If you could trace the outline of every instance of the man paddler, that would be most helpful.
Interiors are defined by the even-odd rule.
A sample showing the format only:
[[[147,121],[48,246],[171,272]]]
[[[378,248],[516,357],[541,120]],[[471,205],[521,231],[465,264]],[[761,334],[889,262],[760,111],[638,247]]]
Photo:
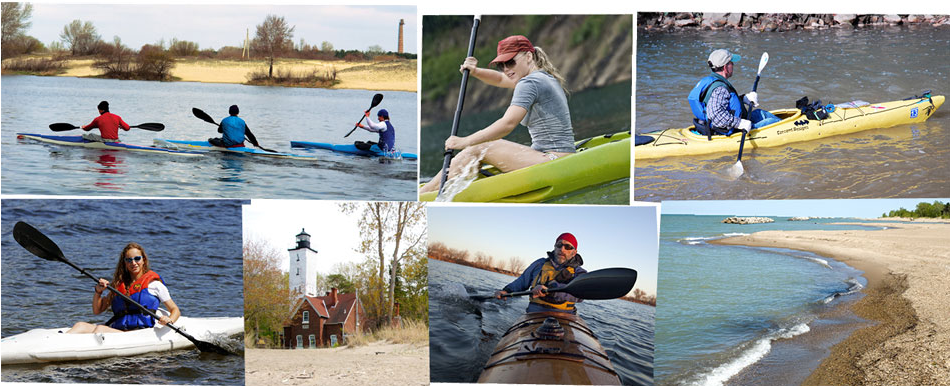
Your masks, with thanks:
[[[366,124],[358,123],[357,126],[365,130],[379,134],[378,142],[366,141],[357,141],[353,144],[360,150],[373,151],[377,150],[384,153],[392,152],[395,147],[395,131],[390,119],[387,109],[380,109],[377,114],[379,123],[373,122],[370,116],[370,110],[365,111]],[[377,149],[371,148],[375,145]]]
[[[529,288],[532,292],[526,312],[554,311],[575,314],[576,310],[574,305],[582,300],[563,292],[548,294],[546,290],[563,287],[575,278],[588,272],[582,266],[584,261],[577,251],[577,239],[570,233],[563,233],[556,238],[553,251],[547,252],[547,257],[536,260],[516,279],[495,293],[495,297],[500,299],[507,293],[529,290]]]
[[[90,131],[94,128],[98,128],[100,132],[99,135],[92,133],[83,134],[83,138],[88,141],[97,142],[119,142],[118,131],[121,127],[122,130],[129,131],[131,127],[121,117],[109,111],[109,103],[106,101],[102,101],[96,106],[100,115],[93,120],[90,124],[80,127],[85,131]]]

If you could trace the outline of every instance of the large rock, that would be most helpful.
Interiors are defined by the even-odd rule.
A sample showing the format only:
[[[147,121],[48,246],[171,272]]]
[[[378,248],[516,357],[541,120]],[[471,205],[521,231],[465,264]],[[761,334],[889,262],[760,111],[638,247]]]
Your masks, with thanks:
[[[741,23],[743,18],[743,14],[741,13],[728,13],[726,19],[726,25],[734,27],[740,27],[740,23]]]
[[[674,23],[676,27],[681,27],[692,26],[697,25],[697,24],[696,20],[692,19],[679,19],[674,22]]]
[[[839,24],[853,24],[854,21],[856,17],[856,14],[837,14],[835,15],[834,16],[834,21],[838,23]]]
[[[787,220],[789,221],[807,221],[811,219],[811,217],[803,216],[799,217],[792,217]]]
[[[702,18],[701,27],[709,27],[714,29],[723,27],[726,23],[728,14],[724,13],[705,13]]]
[[[885,15],[884,18],[884,22],[892,25],[896,25],[901,23],[902,21],[901,17],[898,15],[895,14],[891,15]]]
[[[722,223],[733,224],[753,224],[770,223],[775,221],[771,218],[763,217],[730,217],[723,220]]]

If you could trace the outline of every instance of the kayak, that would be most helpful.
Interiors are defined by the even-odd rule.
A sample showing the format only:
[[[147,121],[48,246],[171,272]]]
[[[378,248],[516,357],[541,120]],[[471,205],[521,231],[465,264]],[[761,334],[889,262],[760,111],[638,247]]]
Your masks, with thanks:
[[[781,109],[770,112],[781,120],[773,124],[749,131],[746,137],[745,150],[763,147],[774,147],[796,142],[805,141],[878,128],[886,128],[899,125],[925,122],[944,102],[945,96],[926,96],[905,100],[869,104],[851,103],[837,106],[825,120],[810,120],[797,109]],[[723,152],[738,153],[741,131],[728,136],[714,135],[711,140],[706,136],[692,130],[694,126],[686,128],[661,130],[638,134],[635,149],[635,159],[647,159],[673,156],[696,155]]]
[[[154,143],[159,146],[176,149],[197,149],[205,151],[213,151],[235,153],[267,157],[272,158],[289,159],[307,161],[317,161],[316,157],[298,155],[289,153],[274,152],[270,152],[253,148],[245,147],[239,147],[229,148],[214,146],[207,141],[194,141],[172,140],[154,139]]]
[[[358,149],[354,144],[335,144],[314,142],[296,141],[291,141],[291,148],[323,149],[337,152],[367,156],[373,156],[395,158],[400,158],[413,160],[418,158],[416,154],[396,151],[390,153],[384,152],[375,145],[369,150],[364,150]]]
[[[453,197],[453,201],[476,202],[502,202],[525,203],[540,202],[584,188],[624,178],[630,178],[630,132],[620,132],[586,139],[575,143],[576,153],[550,161],[505,173],[494,167],[486,166],[470,185]],[[438,196],[436,191],[420,194],[419,201],[433,201]]]
[[[66,334],[68,327],[53,329],[35,329],[0,340],[0,361],[3,365],[99,359],[113,357],[121,357],[148,353],[193,348],[194,344],[186,338],[166,326],[156,325],[155,327],[119,333],[77,334]],[[219,336],[229,336],[243,333],[243,317],[215,317],[199,318],[181,316],[174,325],[200,341],[210,342]]]
[[[618,374],[614,371],[606,352],[585,322],[576,315],[557,312],[536,312],[525,314],[505,332],[483,369],[478,379],[478,383],[529,384],[564,384],[615,385],[621,384]]]
[[[185,156],[199,156],[203,154],[197,152],[167,149],[158,147],[133,145],[119,142],[99,142],[86,140],[80,136],[59,136],[25,133],[17,133],[17,139],[28,139],[46,143],[69,146],[74,146],[86,148],[112,150],[133,151],[138,152],[167,154]]]

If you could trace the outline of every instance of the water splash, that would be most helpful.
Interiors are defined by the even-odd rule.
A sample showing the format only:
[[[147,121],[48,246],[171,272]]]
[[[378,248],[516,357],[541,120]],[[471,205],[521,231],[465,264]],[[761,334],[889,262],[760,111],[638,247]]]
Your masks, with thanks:
[[[484,147],[472,160],[464,165],[460,174],[447,180],[441,194],[436,197],[435,202],[451,202],[456,195],[468,188],[469,185],[476,180],[481,163],[487,152],[488,148]]]

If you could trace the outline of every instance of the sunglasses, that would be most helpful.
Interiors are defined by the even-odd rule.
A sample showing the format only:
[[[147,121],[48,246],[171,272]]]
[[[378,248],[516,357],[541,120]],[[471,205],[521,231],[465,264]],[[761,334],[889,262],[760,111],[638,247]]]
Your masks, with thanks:
[[[132,257],[124,257],[124,261],[127,263],[130,263],[134,261],[137,262],[141,261],[144,258],[141,256],[136,256]]]
[[[498,69],[503,71],[507,69],[508,68],[513,67],[517,64],[516,60],[521,54],[522,53],[518,53],[511,59],[505,62],[499,63],[497,66]]]
[[[575,247],[569,244],[558,243],[554,245],[557,248],[562,248],[562,247],[567,250],[574,250]]]

